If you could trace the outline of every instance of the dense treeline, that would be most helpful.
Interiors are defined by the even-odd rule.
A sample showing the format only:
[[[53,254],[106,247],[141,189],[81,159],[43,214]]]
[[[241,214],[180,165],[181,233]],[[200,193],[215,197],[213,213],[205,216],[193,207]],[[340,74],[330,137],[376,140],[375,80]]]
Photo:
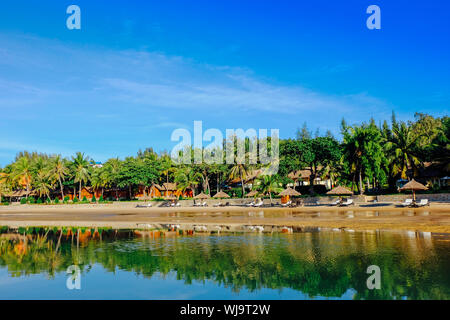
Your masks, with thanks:
[[[280,140],[279,172],[275,175],[259,177],[253,187],[268,195],[279,191],[281,187],[293,181],[288,176],[290,172],[302,169],[310,170],[310,182],[319,177],[329,177],[333,184],[345,185],[360,193],[367,189],[380,191],[385,190],[395,191],[396,180],[418,177],[421,168],[428,162],[435,163],[445,175],[450,171],[450,121],[448,116],[440,118],[425,114],[417,113],[413,122],[397,121],[394,113],[390,122],[376,123],[373,119],[366,123],[351,125],[342,120],[340,141],[329,132],[323,136],[317,133],[313,136],[305,124],[297,133],[297,137],[293,139]],[[128,190],[130,199],[138,186],[143,186],[147,194],[152,185],[167,182],[176,182],[179,190],[191,189],[195,193],[201,191],[212,194],[227,186],[231,180],[244,181],[263,165],[231,164],[175,164],[167,153],[156,154],[150,147],[133,157],[108,159],[102,166],[96,166],[94,160],[80,152],[70,158],[25,151],[18,154],[14,162],[1,169],[0,186],[0,198],[14,190],[25,189],[27,195],[33,190],[42,198],[49,198],[58,191],[64,199],[64,191],[68,188],[75,189],[81,199],[81,189],[86,186],[99,190]],[[238,196],[242,196],[245,191],[242,182],[233,192]],[[311,192],[315,191],[311,185]]]

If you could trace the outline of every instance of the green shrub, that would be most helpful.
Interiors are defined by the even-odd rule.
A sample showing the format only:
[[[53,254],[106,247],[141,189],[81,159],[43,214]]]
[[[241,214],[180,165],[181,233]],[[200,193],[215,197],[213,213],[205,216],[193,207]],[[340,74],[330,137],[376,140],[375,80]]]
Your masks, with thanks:
[[[56,197],[54,201],[55,204],[59,204],[59,202],[60,202],[58,197]]]
[[[30,197],[29,196],[28,201],[30,204],[34,204],[36,201],[34,197]]]
[[[95,195],[94,195],[91,200],[92,203],[96,203],[97,201]]]
[[[41,198],[38,198],[36,202],[38,204],[42,204],[43,202]]]
[[[26,204],[27,203],[27,199],[26,198],[22,198],[20,201],[21,204]]]
[[[88,200],[85,195],[82,200],[82,202],[88,202]]]
[[[79,201],[79,200],[76,196],[73,200],[73,203],[78,203]]]
[[[104,202],[105,201],[102,195],[101,197],[100,195],[99,202]]]

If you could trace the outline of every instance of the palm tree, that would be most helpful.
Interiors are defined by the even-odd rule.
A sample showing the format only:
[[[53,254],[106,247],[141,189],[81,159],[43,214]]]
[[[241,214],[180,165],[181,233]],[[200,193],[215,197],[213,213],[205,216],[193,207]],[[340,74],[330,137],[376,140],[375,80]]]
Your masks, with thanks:
[[[279,176],[277,175],[262,175],[255,180],[255,189],[261,193],[263,194],[267,194],[268,193],[270,198],[270,202],[272,205],[272,193],[278,193],[282,191],[283,190],[282,185],[279,180]]]
[[[234,179],[239,178],[241,182],[242,192],[242,197],[244,197],[245,192],[244,185],[244,181],[247,177],[249,173],[249,165],[237,163],[235,163],[231,169],[230,172],[230,179]]]
[[[193,192],[193,196],[195,196],[195,189],[197,185],[201,182],[202,176],[200,173],[194,171],[189,168],[182,168],[176,172],[175,179],[176,184],[177,182],[177,189],[182,191],[184,193],[187,189],[191,189]]]
[[[50,199],[49,192],[50,194],[51,184],[49,181],[49,176],[44,170],[40,170],[36,175],[36,179],[34,183],[36,191],[39,195],[40,197],[44,196],[48,196],[46,197]]]
[[[60,198],[64,200],[64,193],[63,182],[65,178],[69,173],[69,169],[66,165],[65,159],[64,159],[59,155],[55,156],[50,162],[50,173],[49,171],[50,176],[53,181],[58,181],[62,198]]]
[[[0,171],[0,203],[2,203],[2,197],[7,193],[10,191],[9,188],[8,181],[9,175],[6,173]]]
[[[103,167],[103,179],[105,182],[105,187],[108,186],[114,186],[114,187],[116,191],[116,200],[118,197],[118,190],[117,192],[118,184],[118,175],[120,171],[121,166],[121,162],[119,158],[112,158],[107,161]]]
[[[397,123],[393,117],[392,124],[392,132],[389,142],[388,140],[385,146],[387,152],[391,155],[391,159],[393,166],[393,172],[400,175],[402,179],[411,178],[417,175],[419,163],[421,162],[417,156],[417,141],[421,136],[416,135],[411,128],[404,122]],[[412,175],[408,176],[407,172],[410,167],[412,170]]]
[[[109,186],[110,181],[108,176],[108,172],[104,168],[94,168],[94,169],[91,174],[91,184],[94,190],[102,189],[101,195],[103,199],[104,191],[105,187]]]
[[[88,168],[89,166],[89,160],[87,156],[85,157],[84,153],[78,152],[77,152],[75,157],[72,157],[72,164],[75,178],[74,181],[75,183],[79,182],[79,200],[81,200],[82,183],[84,182],[86,184],[89,179],[90,176]]]
[[[26,196],[28,197],[30,190],[32,179],[32,169],[30,161],[28,157],[22,156],[24,157],[21,157],[14,163],[12,172],[13,180],[21,185],[26,185]]]

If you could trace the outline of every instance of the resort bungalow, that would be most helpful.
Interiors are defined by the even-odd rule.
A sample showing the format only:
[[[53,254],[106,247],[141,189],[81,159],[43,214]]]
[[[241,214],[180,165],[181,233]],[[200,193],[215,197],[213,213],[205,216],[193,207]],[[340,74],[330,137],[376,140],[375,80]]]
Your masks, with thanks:
[[[311,173],[310,169],[306,168],[305,169],[299,170],[294,171],[288,174],[288,177],[294,181],[294,183],[288,184],[289,187],[302,186],[307,186],[311,185],[311,183],[310,179]],[[325,180],[320,177],[316,177],[313,182],[312,184],[315,185],[322,185],[326,186],[327,190],[332,188],[332,181],[327,176]],[[318,170],[321,170],[320,166]]]

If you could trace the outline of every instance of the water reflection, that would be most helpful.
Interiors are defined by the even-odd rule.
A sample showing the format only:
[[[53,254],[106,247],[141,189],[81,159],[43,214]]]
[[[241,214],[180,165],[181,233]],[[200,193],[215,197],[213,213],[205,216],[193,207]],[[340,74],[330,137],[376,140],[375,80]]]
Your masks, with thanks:
[[[238,294],[242,290],[248,290],[256,299],[262,289],[291,289],[304,293],[308,298],[323,297],[342,297],[351,290],[354,299],[450,299],[450,242],[438,241],[428,233],[349,232],[340,230],[286,234],[244,234],[180,236],[177,232],[152,231],[136,233],[131,230],[122,231],[103,229],[56,230],[28,229],[17,233],[5,232],[0,237],[0,269],[7,268],[9,277],[22,277],[33,274],[44,274],[50,280],[73,264],[80,266],[83,274],[90,274],[92,266],[99,265],[107,274],[119,270],[144,276],[144,281],[152,282],[160,276],[174,277],[182,283],[188,292],[192,283],[198,281],[208,281],[216,285],[209,292],[212,299],[222,290],[230,290]],[[369,265],[377,265],[381,268],[382,280],[381,290],[369,290],[366,286],[367,275],[366,270]],[[119,299],[124,298],[133,291],[132,287],[124,287],[113,298]],[[104,288],[102,299],[108,297],[108,288]],[[118,272],[114,277],[122,277]]]

